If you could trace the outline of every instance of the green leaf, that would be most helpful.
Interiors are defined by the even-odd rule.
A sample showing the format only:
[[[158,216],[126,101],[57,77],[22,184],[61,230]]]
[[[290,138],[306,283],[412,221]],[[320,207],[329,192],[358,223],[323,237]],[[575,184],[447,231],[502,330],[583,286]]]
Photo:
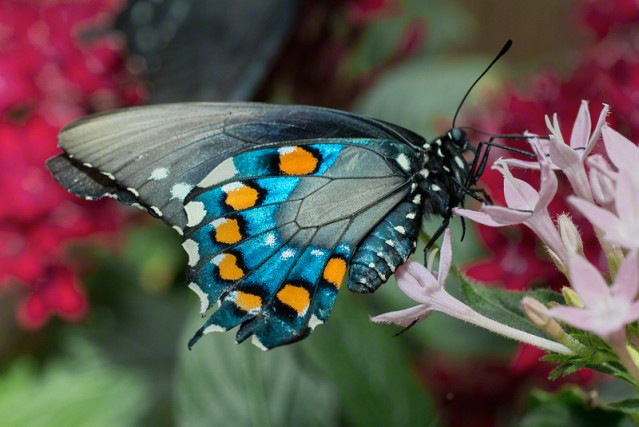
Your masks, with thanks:
[[[599,427],[603,426],[610,427],[620,426],[624,421],[624,415],[620,412],[605,410],[601,408],[591,407],[583,393],[575,388],[567,388],[557,393],[549,393],[538,391],[531,393],[526,411],[517,424],[518,427],[562,427],[569,426],[592,427]]]
[[[545,304],[552,302],[563,303],[563,296],[558,293],[547,290],[537,290],[525,292],[512,292],[497,288],[491,288],[470,282],[466,279],[462,277],[462,287],[464,302],[478,312],[494,320],[499,322],[540,337],[548,338],[543,332],[527,320],[520,306],[521,300],[524,296],[530,296]]]
[[[95,349],[87,344],[77,342],[73,344],[76,355],[51,361],[40,367],[33,359],[25,358],[15,361],[0,378],[0,426],[51,426],[58,425],[67,427],[78,426],[138,426],[148,407],[147,390],[144,378],[133,371],[114,368],[111,364],[105,361]]]
[[[247,342],[240,345],[234,344],[234,332],[207,335],[194,346],[192,351],[186,350],[186,345],[179,346],[179,357],[176,382],[175,415],[177,424],[181,426],[244,426],[337,425],[337,409],[336,392],[330,383],[319,377],[295,356],[295,346],[287,346],[264,352]],[[187,325],[182,342],[186,343],[192,334],[201,324],[203,319],[196,315]]]
[[[298,345],[306,358],[312,361],[324,378],[331,381],[339,395],[345,426],[396,426],[429,425],[433,422],[434,415],[430,399],[424,388],[419,385],[415,367],[416,361],[411,359],[404,346],[409,342],[406,336],[398,337],[393,336],[398,330],[397,326],[373,324],[367,317],[374,312],[365,302],[376,299],[374,295],[361,295],[341,291],[328,323],[317,328],[310,337]]]
[[[634,398],[630,399],[626,399],[621,401],[609,403],[606,405],[612,408],[626,413],[630,413],[639,414],[639,398]]]

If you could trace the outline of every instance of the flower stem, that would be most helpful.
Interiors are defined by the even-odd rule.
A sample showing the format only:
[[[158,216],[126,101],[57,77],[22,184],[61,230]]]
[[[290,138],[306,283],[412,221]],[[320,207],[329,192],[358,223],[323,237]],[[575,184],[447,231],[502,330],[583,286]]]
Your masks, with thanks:
[[[435,305],[438,310],[459,319],[491,331],[506,337],[550,351],[560,354],[570,355],[575,354],[571,349],[559,343],[531,334],[501,323],[482,315],[453,297],[449,294],[442,292],[436,296],[437,301]],[[445,306],[447,310],[442,310]]]

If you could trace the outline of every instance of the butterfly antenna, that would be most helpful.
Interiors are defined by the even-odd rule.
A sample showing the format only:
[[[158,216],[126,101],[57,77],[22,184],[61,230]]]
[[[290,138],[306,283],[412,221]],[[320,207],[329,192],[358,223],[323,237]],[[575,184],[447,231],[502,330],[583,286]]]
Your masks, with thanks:
[[[489,65],[473,83],[467,91],[459,105],[453,119],[452,126],[455,129],[455,122],[459,112],[461,108],[469,94],[477,83],[504,54],[511,48],[512,44],[512,40],[509,39],[505,44],[501,50]]]

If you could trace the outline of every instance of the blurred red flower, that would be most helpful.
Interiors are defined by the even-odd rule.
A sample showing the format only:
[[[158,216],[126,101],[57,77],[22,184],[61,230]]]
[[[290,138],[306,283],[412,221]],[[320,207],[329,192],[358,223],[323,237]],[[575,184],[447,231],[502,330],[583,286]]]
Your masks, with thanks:
[[[117,207],[109,202],[88,203],[69,194],[54,181],[44,167],[45,159],[57,154],[56,135],[63,125],[76,118],[97,110],[136,103],[143,97],[142,88],[124,66],[124,42],[113,35],[103,34],[97,36],[89,30],[106,28],[124,2],[119,0],[104,0],[28,2],[17,0],[5,0],[0,5],[0,289],[17,284],[24,294],[18,313],[19,324],[30,329],[44,325],[52,313],[66,320],[80,320],[89,307],[86,296],[72,268],[66,264],[65,251],[70,242],[100,233],[116,231],[124,219]]]

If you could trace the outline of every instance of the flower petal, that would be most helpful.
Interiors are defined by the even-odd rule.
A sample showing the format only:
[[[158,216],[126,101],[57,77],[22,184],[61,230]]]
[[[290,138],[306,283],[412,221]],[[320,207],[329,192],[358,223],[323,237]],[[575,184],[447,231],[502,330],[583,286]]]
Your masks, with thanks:
[[[473,221],[492,227],[498,227],[522,223],[522,222],[531,217],[532,213],[516,211],[511,209],[499,206],[492,206],[483,205],[480,212],[467,209],[455,208],[452,211],[457,215],[465,217]]]
[[[524,181],[513,177],[508,170],[506,166],[503,169],[499,168],[504,176],[504,196],[506,203],[509,208],[521,210],[527,210],[532,211],[537,203],[539,198],[539,194],[531,185]]]
[[[639,250],[635,249],[626,256],[622,262],[616,274],[612,285],[610,291],[614,296],[626,299],[631,302],[635,300],[639,286]]]
[[[572,196],[568,197],[569,203],[582,213],[595,227],[605,231],[607,235],[611,236],[617,234],[615,233],[621,226],[621,221],[617,216],[607,210],[585,200]]]
[[[541,164],[541,179],[538,202],[534,208],[535,212],[546,210],[552,200],[557,193],[558,183],[557,177],[551,168],[550,164],[547,162]]]
[[[567,145],[556,140],[556,138],[550,137],[550,157],[553,163],[561,169],[568,169],[576,163],[581,163],[581,158],[577,151]],[[584,142],[585,145],[585,139]]]
[[[639,148],[633,143],[625,137],[605,124],[602,129],[603,140],[608,156],[614,165],[619,169],[624,169],[630,171],[636,168],[639,163]]]
[[[410,298],[417,302],[424,303],[428,302],[431,294],[441,288],[436,278],[425,267],[418,263],[413,261],[409,261],[399,268],[396,274],[396,279],[398,287]]]
[[[450,228],[446,228],[444,236],[443,241],[441,248],[439,264],[439,269],[438,273],[437,280],[441,288],[445,287],[445,282],[447,277],[449,273],[452,262],[452,254],[451,235]]]
[[[607,284],[596,267],[595,267],[586,259],[580,255],[572,254],[569,259],[568,263],[568,267],[570,275],[570,281],[574,290],[575,290],[586,307],[595,307],[600,305],[605,296],[609,294],[610,290]]]
[[[621,170],[618,176],[615,195],[615,207],[620,220],[631,227],[639,222],[639,195],[628,170]]]
[[[573,126],[570,142],[570,147],[573,152],[575,148],[585,148],[589,140],[591,128],[591,123],[590,114],[588,108],[588,102],[582,99],[580,108]]]
[[[548,314],[551,317],[577,328],[593,332],[599,336],[606,337],[624,327],[623,324],[602,321],[600,314],[587,309],[577,308],[579,307],[557,306],[549,309]]]
[[[582,158],[586,158],[590,153],[594,147],[600,136],[603,127],[606,123],[606,118],[611,106],[607,104],[603,104],[603,107],[599,117],[598,121],[592,134],[589,140],[585,150],[582,154]]]
[[[385,313],[374,317],[369,317],[370,321],[377,323],[393,323],[403,327],[408,327],[422,320],[431,314],[432,310],[424,305],[419,305],[407,309]]]
[[[532,169],[536,170],[540,169],[539,162],[535,161],[525,161],[517,159],[511,158],[506,158],[501,161],[505,164],[512,167],[518,167],[524,169]]]

